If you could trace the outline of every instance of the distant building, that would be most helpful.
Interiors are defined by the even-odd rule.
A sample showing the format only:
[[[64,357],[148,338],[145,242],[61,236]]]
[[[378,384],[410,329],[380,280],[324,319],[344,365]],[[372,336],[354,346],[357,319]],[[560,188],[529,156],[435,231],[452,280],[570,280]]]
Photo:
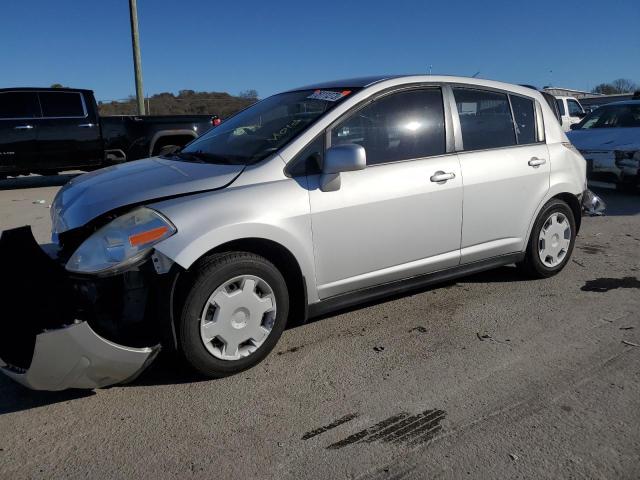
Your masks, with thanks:
[[[600,96],[600,94],[596,94],[589,92],[573,89],[558,87],[554,87],[548,86],[543,88],[543,90],[555,96],[570,96],[579,99],[583,98],[588,97]]]
[[[544,91],[556,96],[571,96],[578,99],[588,112],[598,107],[612,102],[628,100],[633,97],[633,93],[607,95],[566,88],[548,86],[543,88]]]

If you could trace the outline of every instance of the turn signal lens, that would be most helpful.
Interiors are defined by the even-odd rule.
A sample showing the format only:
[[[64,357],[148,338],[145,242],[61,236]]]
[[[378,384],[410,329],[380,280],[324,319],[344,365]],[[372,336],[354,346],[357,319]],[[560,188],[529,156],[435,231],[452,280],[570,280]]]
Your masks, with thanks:
[[[146,244],[151,243],[163,237],[165,233],[167,233],[169,229],[167,226],[163,226],[144,232],[142,232],[129,236],[129,242],[132,247],[138,247]]]

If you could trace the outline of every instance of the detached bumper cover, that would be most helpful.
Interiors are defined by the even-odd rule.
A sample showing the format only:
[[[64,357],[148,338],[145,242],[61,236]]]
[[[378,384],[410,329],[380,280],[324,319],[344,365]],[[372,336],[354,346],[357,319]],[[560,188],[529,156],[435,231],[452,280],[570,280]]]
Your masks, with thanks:
[[[590,216],[601,216],[605,214],[606,204],[601,198],[591,191],[587,189],[583,192],[581,200],[583,213]]]
[[[114,297],[111,290],[95,286],[90,278],[80,280],[71,278],[62,265],[44,252],[34,239],[29,226],[3,232],[0,238],[0,261],[3,286],[0,291],[0,371],[29,388],[41,390],[62,390],[68,388],[97,388],[132,380],[154,359],[160,348],[156,341],[128,347],[105,337],[109,329],[103,328],[104,322],[120,320],[120,316],[111,315],[100,318],[86,312],[87,303],[94,305],[95,298],[102,298],[94,292],[98,288]],[[112,298],[111,303],[122,303],[122,298]],[[89,298],[86,290],[91,290],[95,296]],[[93,324],[103,329],[96,333]],[[119,296],[123,290],[115,290]]]
[[[151,363],[159,351],[159,347],[135,348],[118,345],[98,336],[85,321],[60,329],[37,334],[35,347],[30,367],[26,370],[15,367],[3,366],[2,371],[12,379],[31,389],[56,391],[71,388],[97,388],[133,380],[147,365]]]

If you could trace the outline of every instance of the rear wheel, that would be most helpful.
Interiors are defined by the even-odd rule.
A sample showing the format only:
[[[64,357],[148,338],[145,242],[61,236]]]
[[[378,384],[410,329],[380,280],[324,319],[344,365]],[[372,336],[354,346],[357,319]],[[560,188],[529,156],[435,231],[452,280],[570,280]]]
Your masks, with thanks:
[[[562,270],[570,258],[574,247],[576,231],[575,219],[571,208],[564,201],[557,199],[552,199],[543,208],[537,218],[531,233],[526,253],[525,258],[518,266],[526,275],[535,278],[545,278],[553,276]]]
[[[229,252],[216,255],[207,260],[197,271],[191,288],[185,300],[179,322],[179,339],[180,349],[184,357],[191,366],[203,375],[215,378],[236,373],[256,365],[273,349],[286,325],[289,306],[288,292],[285,281],[278,269],[265,258],[246,252]]]

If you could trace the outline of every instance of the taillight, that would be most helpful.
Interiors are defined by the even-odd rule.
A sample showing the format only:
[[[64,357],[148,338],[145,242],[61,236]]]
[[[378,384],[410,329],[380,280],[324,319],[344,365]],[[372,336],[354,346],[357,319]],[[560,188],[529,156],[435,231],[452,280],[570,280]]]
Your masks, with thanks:
[[[213,117],[215,118],[212,118],[211,123],[213,126],[217,126],[221,124],[221,119],[217,117]]]

